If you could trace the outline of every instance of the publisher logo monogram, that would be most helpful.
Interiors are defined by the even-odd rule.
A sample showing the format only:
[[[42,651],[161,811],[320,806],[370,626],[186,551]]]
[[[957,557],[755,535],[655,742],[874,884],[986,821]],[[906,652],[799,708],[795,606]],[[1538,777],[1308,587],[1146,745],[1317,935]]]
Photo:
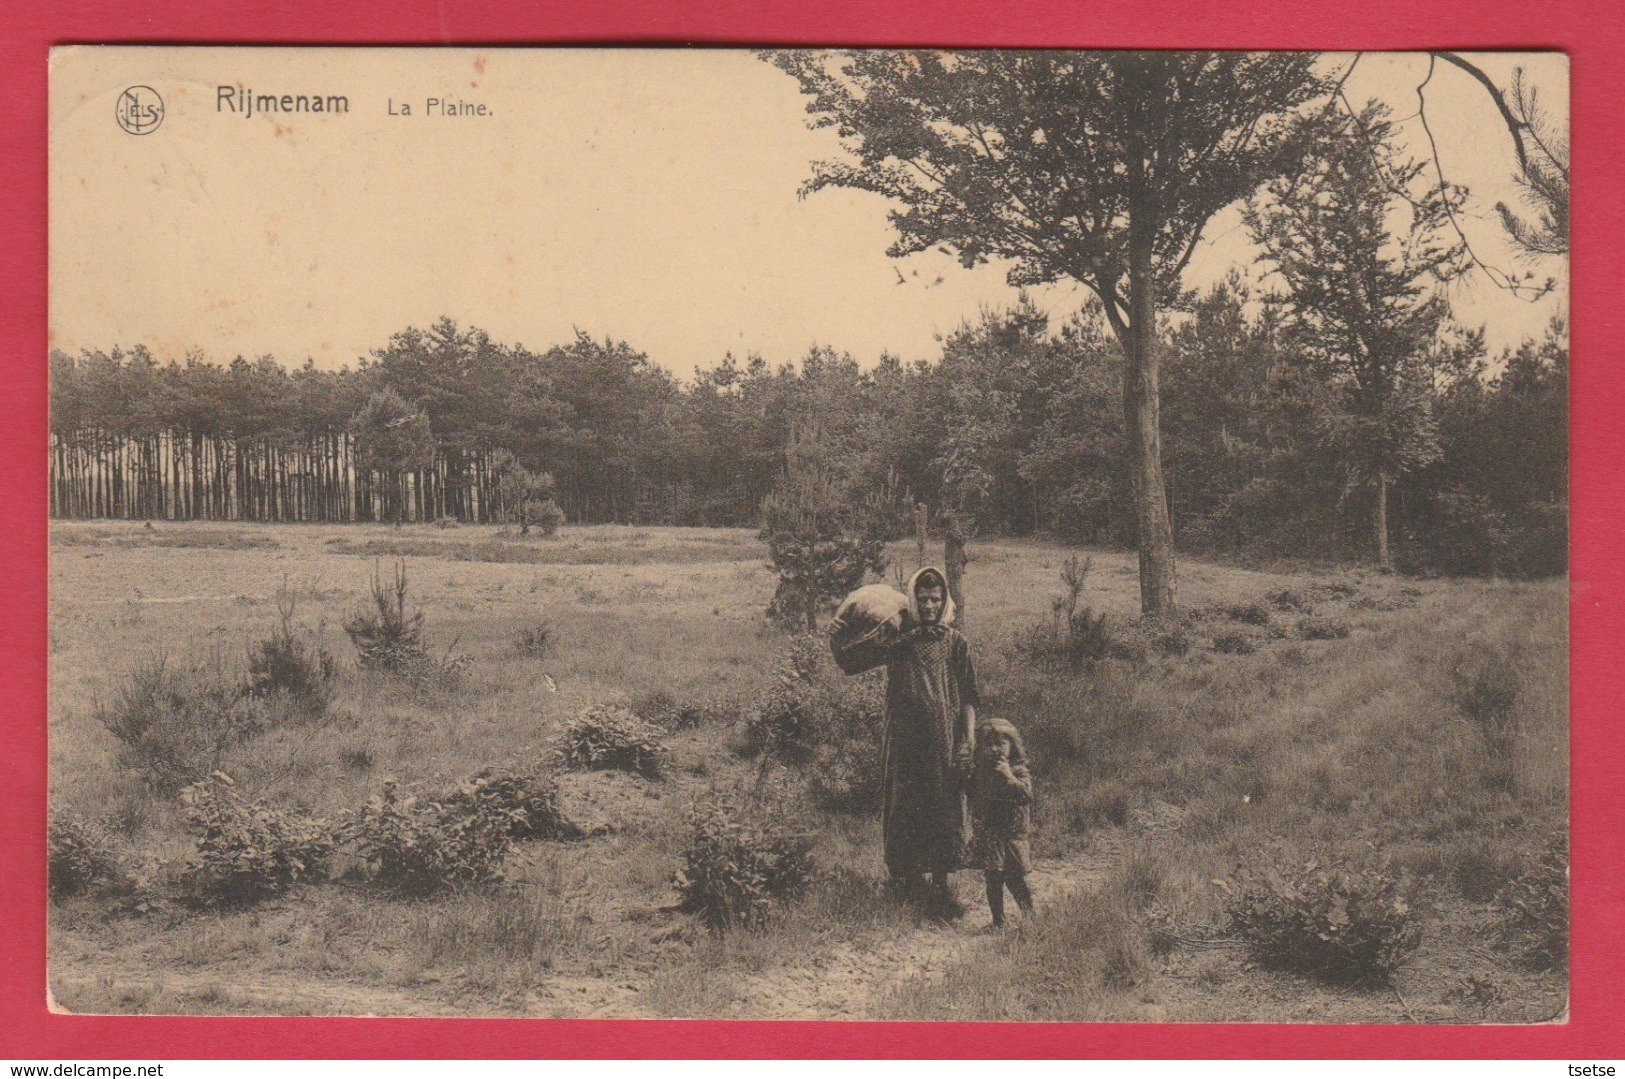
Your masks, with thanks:
[[[164,117],[164,105],[159,93],[143,84],[127,88],[116,101],[115,116],[120,126],[130,134],[143,135],[157,129]]]

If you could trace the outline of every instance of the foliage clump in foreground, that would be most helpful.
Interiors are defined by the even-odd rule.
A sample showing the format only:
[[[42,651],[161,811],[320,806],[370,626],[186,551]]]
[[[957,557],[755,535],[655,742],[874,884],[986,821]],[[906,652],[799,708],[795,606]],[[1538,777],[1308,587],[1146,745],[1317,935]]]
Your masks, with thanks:
[[[1568,852],[1566,839],[1558,832],[1548,840],[1535,864],[1505,883],[1494,899],[1501,912],[1499,931],[1502,939],[1518,947],[1522,960],[1534,970],[1559,970],[1567,966],[1569,945]]]
[[[716,932],[756,924],[774,906],[802,894],[815,877],[815,866],[811,854],[811,837],[790,828],[781,813],[758,805],[761,819],[750,819],[739,806],[719,798],[699,804],[690,816],[687,842],[683,851],[683,865],[673,879],[680,896],[678,910],[699,916]]]
[[[269,636],[254,643],[249,649],[246,690],[249,696],[258,699],[283,697],[308,714],[318,715],[326,709],[330,696],[330,686],[337,673],[337,665],[332,655],[316,640],[307,638],[295,630],[294,619],[297,607],[297,594],[284,583],[276,596],[278,623]]]
[[[624,707],[611,704],[589,707],[569,724],[563,734],[559,749],[560,758],[565,766],[577,770],[620,770],[659,780],[670,770],[670,756],[659,729]]]
[[[1085,558],[1081,563],[1076,555],[1071,555],[1063,565],[1060,575],[1064,592],[1051,600],[1051,620],[1036,624],[1018,643],[1018,650],[1038,663],[1060,660],[1076,670],[1105,659],[1113,651],[1114,637],[1105,612],[1096,612],[1092,605],[1082,601],[1088,576],[1092,568],[1092,559]]]
[[[1387,984],[1395,970],[1421,942],[1410,905],[1401,893],[1401,881],[1384,867],[1356,867],[1338,858],[1328,856],[1282,871],[1238,875],[1235,886],[1227,885],[1226,913],[1231,932],[1249,943],[1260,962],[1313,975],[1333,982],[1359,984]]]
[[[232,905],[247,904],[285,892],[296,884],[325,877],[326,864],[333,847],[333,832],[325,822],[284,811],[261,802],[244,800],[236,793],[233,779],[218,772],[182,791],[188,826],[196,845],[196,857],[185,875],[188,888],[199,901]]]
[[[120,884],[125,880],[123,849],[113,834],[103,826],[78,814],[52,813],[48,828],[48,891],[54,897],[79,895],[100,887]]]
[[[344,629],[358,650],[360,667],[396,673],[408,673],[428,660],[422,639],[423,611],[407,612],[408,585],[404,560],[397,560],[391,581],[386,584],[375,562],[370,584],[372,607],[359,610],[345,622]]]
[[[403,896],[423,896],[465,885],[495,882],[503,879],[503,865],[512,848],[514,833],[530,825],[526,811],[499,798],[459,792],[445,801],[424,800],[410,794],[402,798],[395,782],[386,780],[382,792],[344,822],[339,833],[367,865],[373,883],[384,891]]]
[[[880,796],[880,747],[884,716],[883,680],[878,674],[855,677],[844,677],[833,664],[826,641],[810,636],[797,639],[779,669],[777,682],[745,725],[739,749],[744,755],[793,768],[804,777],[814,798],[825,809],[849,812],[868,812],[878,807]]]
[[[206,662],[190,667],[174,666],[162,653],[137,664],[109,698],[96,700],[93,717],[120,742],[119,763],[140,773],[155,791],[168,795],[222,767],[226,751],[259,733],[266,723],[265,708],[248,694],[244,683],[231,676],[218,652]]]
[[[572,839],[581,837],[581,829],[570,820],[562,808],[557,780],[546,772],[518,769],[502,770],[484,769],[437,800],[448,809],[471,814],[487,813],[507,819],[509,837],[516,840],[533,839]]]

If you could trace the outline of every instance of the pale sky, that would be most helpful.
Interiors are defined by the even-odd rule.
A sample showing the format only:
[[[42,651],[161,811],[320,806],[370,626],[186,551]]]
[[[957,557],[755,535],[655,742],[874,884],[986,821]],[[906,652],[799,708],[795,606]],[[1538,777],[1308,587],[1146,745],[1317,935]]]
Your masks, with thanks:
[[[147,345],[165,361],[199,348],[214,359],[269,353],[291,367],[310,357],[322,368],[352,364],[401,329],[447,316],[533,350],[569,340],[574,329],[625,340],[677,375],[755,350],[774,363],[801,357],[814,342],[851,352],[867,366],[886,350],[910,360],[937,356],[938,338],[983,307],[1014,300],[999,264],[968,271],[940,253],[888,259],[887,203],[876,195],[832,190],[797,200],[811,161],[835,152],[834,134],[805,130],[804,102],[792,79],[741,50],[111,48],[77,47],[55,51],[51,70],[50,323],[53,348]],[[1465,227],[1480,256],[1502,268],[1516,265],[1491,205],[1514,197],[1511,144],[1482,88],[1441,64],[1428,88],[1429,116],[1449,178],[1474,190]],[[1561,282],[1557,292],[1533,305],[1510,297],[1476,273],[1451,293],[1461,320],[1487,326],[1491,347],[1517,343],[1567,308],[1567,266],[1549,261],[1532,268]],[[1418,54],[1366,54],[1346,89],[1355,102],[1377,96],[1411,118],[1428,59]],[[347,114],[247,115],[221,110],[219,85],[236,85],[263,94],[345,95]],[[1566,57],[1480,53],[1475,59],[1502,84],[1521,63],[1559,120],[1568,118]],[[1252,257],[1234,210],[1211,221],[1186,283],[1201,286]],[[118,97],[130,85],[150,86],[164,101],[164,120],[146,135],[127,134],[114,119]],[[1081,305],[1083,290],[1066,284],[1033,291],[1058,320]],[[488,116],[422,115],[428,97],[485,105]],[[1417,120],[1402,125],[1417,154],[1426,149]]]

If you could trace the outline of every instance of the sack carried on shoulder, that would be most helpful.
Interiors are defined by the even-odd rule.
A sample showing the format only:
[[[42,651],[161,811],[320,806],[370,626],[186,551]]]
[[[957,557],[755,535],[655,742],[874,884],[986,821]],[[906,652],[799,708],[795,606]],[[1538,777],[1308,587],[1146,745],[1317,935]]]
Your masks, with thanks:
[[[874,666],[882,659],[881,652],[894,643],[901,630],[908,604],[905,595],[886,585],[874,584],[857,589],[846,597],[838,607],[830,626],[830,639],[832,654],[838,666],[847,673],[856,673]]]

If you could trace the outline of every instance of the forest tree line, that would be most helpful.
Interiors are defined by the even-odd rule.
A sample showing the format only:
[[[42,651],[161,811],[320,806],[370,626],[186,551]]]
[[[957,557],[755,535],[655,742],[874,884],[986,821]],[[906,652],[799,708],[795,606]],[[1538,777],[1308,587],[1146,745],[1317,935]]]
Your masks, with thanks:
[[[505,450],[527,469],[552,474],[555,496],[570,522],[750,526],[783,473],[793,444],[813,452],[832,481],[889,536],[911,531],[916,504],[956,512],[979,534],[1047,534],[1086,544],[1133,545],[1135,520],[1125,477],[1120,352],[1098,310],[1084,310],[1059,327],[1026,299],[948,334],[938,360],[906,363],[886,354],[871,364],[821,346],[793,365],[727,356],[684,383],[628,344],[584,336],[539,353],[442,320],[428,329],[406,329],[353,369],[287,368],[269,358],[160,364],[145,348],[51,355],[50,505],[53,516],[265,521],[494,520],[500,508],[493,460]],[[1369,557],[1373,491],[1361,474],[1363,428],[1346,381],[1294,338],[1287,320],[1233,277],[1198,297],[1159,333],[1168,500],[1179,545],[1236,556]],[[1567,568],[1567,338],[1557,323],[1543,337],[1488,358],[1481,334],[1452,327],[1429,352],[1425,377],[1410,387],[1407,467],[1392,478],[1388,512],[1402,568],[1457,573],[1549,574]],[[428,466],[395,473],[358,467],[358,418],[382,392],[397,394],[425,416],[434,446]]]

